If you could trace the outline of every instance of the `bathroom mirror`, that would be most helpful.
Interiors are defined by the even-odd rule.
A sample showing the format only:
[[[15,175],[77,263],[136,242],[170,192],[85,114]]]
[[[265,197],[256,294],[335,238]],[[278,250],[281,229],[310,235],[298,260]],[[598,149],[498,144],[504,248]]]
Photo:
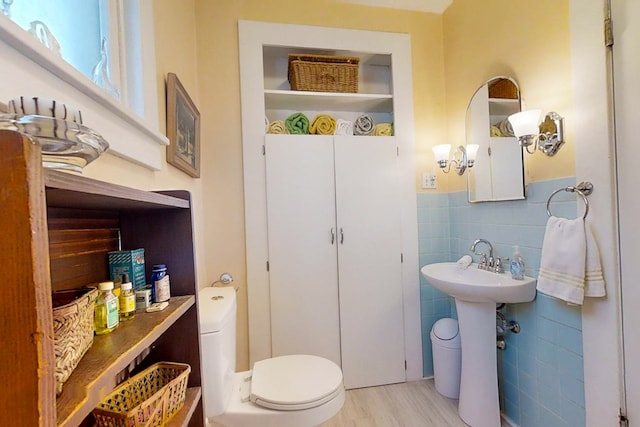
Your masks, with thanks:
[[[525,199],[525,191],[523,157],[523,152],[506,117],[521,110],[520,90],[515,80],[509,77],[500,76],[491,79],[481,86],[474,94],[467,108],[466,121],[466,144],[479,144],[475,165],[467,171],[468,202],[500,201]]]

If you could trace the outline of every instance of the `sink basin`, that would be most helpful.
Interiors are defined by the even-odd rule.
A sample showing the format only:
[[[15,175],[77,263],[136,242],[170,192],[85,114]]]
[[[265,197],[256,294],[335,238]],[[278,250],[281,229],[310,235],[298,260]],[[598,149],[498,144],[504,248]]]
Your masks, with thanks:
[[[501,427],[500,417],[497,368],[496,335],[496,303],[520,303],[533,301],[536,293],[536,279],[525,276],[525,280],[513,280],[509,274],[504,273],[500,274],[478,269],[475,263],[464,269],[454,262],[429,264],[421,268],[421,272],[431,285],[455,298],[460,330],[462,351],[460,394],[458,408],[459,415],[465,423],[474,427]]]
[[[421,270],[424,277],[428,280],[430,284],[443,292],[460,300],[471,302],[519,303],[532,301],[535,297],[536,291],[536,280],[531,277],[525,276],[524,280],[513,280],[509,273],[496,273],[478,269],[475,263],[464,269],[454,262],[445,262],[426,265]]]

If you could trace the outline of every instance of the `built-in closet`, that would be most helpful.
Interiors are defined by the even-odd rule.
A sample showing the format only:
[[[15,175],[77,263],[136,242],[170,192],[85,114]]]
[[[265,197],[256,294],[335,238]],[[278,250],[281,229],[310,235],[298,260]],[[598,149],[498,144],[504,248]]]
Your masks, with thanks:
[[[399,382],[422,377],[418,268],[410,40],[407,34],[397,34],[239,21],[241,79],[250,356],[252,362],[274,356],[299,353],[317,354],[341,364],[346,387],[352,388]],[[289,53],[313,53],[360,57],[359,93],[292,92],[286,77]],[[394,136],[265,135],[265,120],[284,120],[293,112],[302,112],[310,118],[322,112],[349,121],[366,112],[377,122],[394,123]]]

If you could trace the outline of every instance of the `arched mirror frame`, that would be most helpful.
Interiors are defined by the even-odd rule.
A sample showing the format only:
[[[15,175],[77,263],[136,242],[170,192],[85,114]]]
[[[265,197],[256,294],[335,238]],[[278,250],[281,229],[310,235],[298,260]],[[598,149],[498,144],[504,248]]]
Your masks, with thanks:
[[[468,199],[470,203],[493,201],[518,200],[525,199],[525,181],[523,151],[513,134],[507,119],[509,115],[521,111],[521,92],[515,79],[507,76],[497,76],[490,79],[477,89],[469,103],[466,116],[466,144],[479,144],[477,157],[473,168],[468,169],[467,181]]]

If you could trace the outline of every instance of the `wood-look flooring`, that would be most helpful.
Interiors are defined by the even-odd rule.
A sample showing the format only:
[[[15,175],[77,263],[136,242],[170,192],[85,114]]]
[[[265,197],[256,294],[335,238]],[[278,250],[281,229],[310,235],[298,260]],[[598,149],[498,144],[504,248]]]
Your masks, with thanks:
[[[444,397],[435,390],[433,378],[411,382],[359,389],[347,390],[345,404],[339,413],[330,420],[321,427],[464,427],[468,426],[459,418],[457,410],[458,401]],[[503,419],[502,426],[510,426]]]

